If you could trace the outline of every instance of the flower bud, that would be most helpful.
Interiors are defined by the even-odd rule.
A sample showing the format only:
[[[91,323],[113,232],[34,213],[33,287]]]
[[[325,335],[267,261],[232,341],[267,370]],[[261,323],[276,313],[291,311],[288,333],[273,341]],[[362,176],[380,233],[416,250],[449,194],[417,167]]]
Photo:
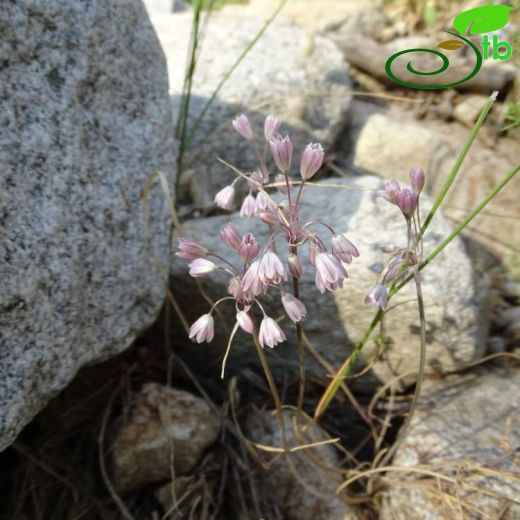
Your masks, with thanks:
[[[266,140],[268,141],[276,135],[280,127],[281,123],[279,119],[272,115],[268,115],[265,120],[264,127],[264,135]]]
[[[314,176],[322,166],[324,157],[324,151],[320,143],[309,143],[306,147],[302,155],[300,165],[300,173],[303,180],[308,180]]]
[[[288,135],[282,138],[279,134],[277,136],[269,140],[269,143],[273,158],[278,168],[283,172],[287,172],[290,168],[292,160],[293,148],[293,143]]]
[[[298,299],[291,294],[285,293],[282,297],[282,303],[287,314],[290,319],[295,323],[301,321],[305,317],[307,312],[304,304]]]
[[[253,138],[253,132],[249,121],[246,115],[242,114],[236,118],[231,122],[235,130],[242,135],[245,139],[250,140]]]
[[[237,322],[242,330],[247,333],[252,334],[254,330],[254,324],[252,319],[247,312],[242,310],[237,312],[236,316]]]
[[[410,171],[410,182],[413,190],[416,195],[420,194],[424,186],[425,182],[425,173],[421,168],[417,167],[413,167]]]
[[[413,215],[417,206],[417,197],[413,190],[408,187],[404,187],[398,197],[398,205],[405,218],[410,219]]]
[[[178,251],[175,255],[183,259],[190,260],[194,260],[198,258],[205,257],[208,253],[207,248],[196,243],[185,239],[180,237],[178,241]]]
[[[236,227],[233,224],[229,223],[221,230],[220,235],[221,240],[232,248],[237,250],[240,248],[242,237],[240,233]]]
[[[294,278],[299,278],[302,276],[303,270],[302,266],[296,254],[290,254],[287,261],[289,271]]]

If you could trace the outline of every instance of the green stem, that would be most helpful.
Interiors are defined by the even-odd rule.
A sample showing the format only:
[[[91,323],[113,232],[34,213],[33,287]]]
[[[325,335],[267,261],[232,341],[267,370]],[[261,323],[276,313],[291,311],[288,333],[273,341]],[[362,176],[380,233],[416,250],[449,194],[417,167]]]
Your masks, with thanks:
[[[492,95],[481,112],[458,157],[441,189],[441,190],[427,216],[422,227],[417,241],[421,239],[453,183],[459,171],[461,166],[469,151],[475,139],[496,99],[496,92]]]
[[[274,20],[285,4],[289,0],[282,0],[277,8],[261,29],[241,53],[236,61],[225,74],[208,100],[201,111],[187,137],[186,146],[190,145],[195,133],[199,126],[204,116],[225,83],[244,58],[265,32]]]
[[[397,440],[381,460],[379,465],[384,466],[388,464],[407,435],[409,431],[411,422],[417,406],[425,373],[426,359],[426,327],[425,312],[419,270],[415,268],[414,275],[418,304],[420,323],[420,354],[419,369],[414,393],[409,411],[405,421],[399,432]]]

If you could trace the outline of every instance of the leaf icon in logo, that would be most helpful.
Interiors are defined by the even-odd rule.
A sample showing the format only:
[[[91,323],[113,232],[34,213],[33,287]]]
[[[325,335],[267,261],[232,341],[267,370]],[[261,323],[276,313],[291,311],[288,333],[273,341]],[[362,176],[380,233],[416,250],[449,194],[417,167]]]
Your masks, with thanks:
[[[460,34],[464,34],[468,32],[473,35],[496,31],[507,25],[512,7],[504,5],[492,5],[488,6],[482,6],[465,11],[456,16],[453,23],[454,27]]]
[[[437,45],[437,47],[446,50],[457,50],[464,46],[466,44],[459,40],[448,40],[442,42]]]

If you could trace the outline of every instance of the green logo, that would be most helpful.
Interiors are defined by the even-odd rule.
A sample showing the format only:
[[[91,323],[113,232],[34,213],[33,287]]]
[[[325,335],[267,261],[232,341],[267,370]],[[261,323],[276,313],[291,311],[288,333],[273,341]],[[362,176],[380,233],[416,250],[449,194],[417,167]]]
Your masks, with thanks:
[[[487,33],[499,30],[507,25],[512,6],[494,5],[474,8],[461,13],[454,19],[453,26],[457,32],[443,31],[458,39],[452,39],[441,42],[436,48],[448,51],[457,50],[465,46],[471,48],[475,56],[476,62],[473,70],[462,79],[445,85],[426,85],[405,81],[398,78],[392,70],[392,65],[397,58],[406,54],[419,52],[433,54],[442,60],[441,66],[434,71],[426,72],[417,70],[409,60],[406,67],[409,72],[418,76],[434,76],[447,70],[450,64],[447,56],[439,50],[421,48],[407,49],[393,54],[387,61],[385,67],[386,74],[395,82],[403,86],[419,89],[441,89],[454,87],[468,81],[478,73],[484,60],[489,59],[489,49],[492,49],[492,60],[509,60],[512,54],[512,48],[509,42],[499,41],[498,36],[494,34],[491,42]],[[480,43],[482,50],[470,40],[468,36],[484,34]]]

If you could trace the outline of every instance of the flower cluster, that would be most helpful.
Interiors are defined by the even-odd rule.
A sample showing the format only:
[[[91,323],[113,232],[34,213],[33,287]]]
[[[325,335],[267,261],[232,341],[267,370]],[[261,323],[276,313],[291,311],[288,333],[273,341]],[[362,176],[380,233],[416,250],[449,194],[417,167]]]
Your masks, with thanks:
[[[388,307],[388,287],[394,283],[400,281],[409,274],[410,270],[419,264],[422,255],[420,235],[419,231],[420,227],[419,199],[425,183],[425,175],[422,169],[414,167],[409,172],[410,185],[402,187],[394,179],[386,183],[385,189],[378,192],[379,196],[399,208],[406,221],[407,229],[407,248],[389,247],[382,247],[383,252],[390,253],[390,257],[386,264],[379,281],[372,289],[366,297],[365,302],[383,310]]]
[[[196,243],[183,238],[179,239],[177,256],[189,261],[190,276],[197,278],[206,276],[218,269],[229,276],[227,295],[216,302],[207,314],[203,315],[191,327],[189,336],[198,342],[211,341],[214,336],[214,320],[212,316],[214,309],[224,301],[234,301],[236,313],[236,326],[248,334],[256,332],[253,309],[257,307],[263,316],[257,333],[261,346],[273,347],[286,340],[286,336],[277,321],[267,315],[260,298],[274,287],[281,296],[281,302],[287,316],[295,324],[306,318],[307,310],[304,304],[297,296],[286,291],[285,285],[290,274],[296,287],[303,273],[303,247],[314,272],[315,285],[320,292],[333,291],[342,287],[347,276],[346,266],[359,254],[354,244],[328,224],[317,220],[300,223],[300,207],[305,184],[323,167],[324,151],[319,143],[309,143],[302,152],[299,165],[300,179],[292,177],[290,172],[293,161],[294,147],[289,135],[281,136],[278,132],[282,122],[271,114],[264,120],[264,150],[262,154],[254,141],[255,134],[247,117],[241,114],[232,123],[235,130],[255,148],[259,166],[252,172],[237,171],[238,175],[234,182],[217,193],[215,203],[223,209],[231,209],[235,202],[237,182],[246,182],[249,188],[240,208],[241,218],[258,218],[269,227],[269,235],[265,243],[260,245],[252,233],[241,234],[233,224],[227,224],[220,233],[220,238],[229,248],[234,257],[225,258]],[[330,233],[330,243],[326,244],[312,229],[319,225]],[[276,186],[283,200],[277,203],[267,190]]]

